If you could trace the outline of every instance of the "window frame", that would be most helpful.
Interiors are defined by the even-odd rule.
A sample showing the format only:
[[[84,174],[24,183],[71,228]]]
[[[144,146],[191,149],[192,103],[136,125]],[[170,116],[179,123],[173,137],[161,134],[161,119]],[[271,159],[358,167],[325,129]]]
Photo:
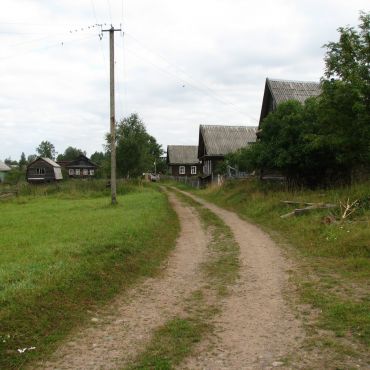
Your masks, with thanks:
[[[186,173],[186,167],[184,166],[179,166],[179,175],[185,175]]]
[[[197,173],[197,166],[191,166],[191,175],[196,175]]]

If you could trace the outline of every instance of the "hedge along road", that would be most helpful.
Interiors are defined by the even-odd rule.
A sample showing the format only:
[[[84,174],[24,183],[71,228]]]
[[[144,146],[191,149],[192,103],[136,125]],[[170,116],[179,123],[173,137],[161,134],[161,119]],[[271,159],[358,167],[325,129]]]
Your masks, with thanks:
[[[223,303],[221,315],[216,322],[217,344],[211,351],[203,351],[196,356],[187,360],[182,368],[193,369],[261,369],[281,366],[296,368],[303,366],[305,361],[301,359],[299,364],[289,365],[284,364],[286,357],[299,350],[299,344],[303,341],[304,333],[301,323],[296,319],[294,314],[284,298],[284,293],[289,287],[287,270],[293,266],[282,256],[280,248],[259,228],[239,218],[235,213],[225,210],[184,191],[180,191],[210,210],[222,219],[224,223],[230,227],[240,248],[240,265],[239,280]]]

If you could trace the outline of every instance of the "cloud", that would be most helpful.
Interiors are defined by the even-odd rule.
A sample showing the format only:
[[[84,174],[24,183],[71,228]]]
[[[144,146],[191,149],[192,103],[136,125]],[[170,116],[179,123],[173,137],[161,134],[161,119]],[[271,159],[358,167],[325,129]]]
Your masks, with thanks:
[[[147,0],[78,0],[51,1],[33,0],[3,0],[0,16],[0,39],[2,46],[0,84],[0,159],[10,156],[18,160],[22,151],[30,155],[42,140],[50,140],[61,153],[70,145],[86,150],[89,154],[102,148],[105,133],[109,128],[109,54],[107,33],[99,40],[99,27],[91,27],[97,23],[114,23],[117,27],[123,21],[125,34],[124,39],[116,32],[116,119],[138,112],[146,124],[148,130],[164,147],[168,144],[197,144],[199,123],[230,124],[257,124],[266,77],[306,80],[318,80],[323,72],[324,43],[337,39],[337,28],[346,24],[357,25],[358,11],[366,8],[367,2],[360,0],[347,1],[343,0],[262,0],[256,1],[234,0],[190,0],[184,1],[162,0],[153,1]]]

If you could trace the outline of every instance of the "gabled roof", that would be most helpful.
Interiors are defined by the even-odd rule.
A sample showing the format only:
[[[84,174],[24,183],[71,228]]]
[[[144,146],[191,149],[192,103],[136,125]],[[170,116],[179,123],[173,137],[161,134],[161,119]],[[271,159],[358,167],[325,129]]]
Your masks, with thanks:
[[[4,163],[5,162],[0,161],[0,171],[6,172],[4,171],[9,171],[12,169]]]
[[[60,168],[60,165],[54,161],[48,158],[44,157],[40,157],[36,160],[41,159],[53,166],[53,167]]]
[[[98,166],[89,159],[89,158],[82,154],[80,154],[75,160],[71,161],[67,164],[64,166],[67,168],[97,168]]]
[[[269,112],[276,109],[277,105],[288,100],[296,100],[302,103],[304,103],[307,98],[320,95],[321,91],[321,87],[320,83],[316,82],[283,80],[266,78],[265,89],[261,111],[260,122],[267,116]]]
[[[184,145],[168,145],[167,150],[167,164],[198,164],[199,162],[197,155],[198,155],[198,146]]]
[[[236,151],[256,141],[256,133],[257,129],[256,127],[238,126],[207,125],[206,125],[200,125],[199,134],[199,140],[198,159],[205,155],[212,156],[222,156]]]

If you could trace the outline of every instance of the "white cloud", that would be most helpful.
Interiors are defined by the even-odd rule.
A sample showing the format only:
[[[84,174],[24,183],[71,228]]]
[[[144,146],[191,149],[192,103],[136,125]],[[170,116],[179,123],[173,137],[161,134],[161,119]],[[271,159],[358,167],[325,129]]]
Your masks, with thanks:
[[[257,1],[237,0],[139,0],[66,0],[62,1],[24,0],[3,0],[0,16],[0,40],[2,47],[0,58],[0,138],[0,158],[11,157],[18,160],[22,151],[30,155],[42,140],[50,140],[61,153],[69,144],[91,152],[101,150],[105,133],[109,127],[109,100],[108,39],[106,33],[100,42],[97,28],[87,28],[97,22],[110,24],[111,20],[117,26],[121,23],[123,7],[125,37],[123,50],[121,37],[116,33],[116,101],[117,119],[136,111],[142,117],[149,131],[163,145],[179,143],[196,144],[198,137],[198,124],[205,123],[256,124],[259,116],[264,84],[266,76],[305,80],[318,80],[323,72],[324,43],[337,38],[336,28],[348,24],[357,25],[359,9],[366,9],[367,2],[360,0],[261,0]]]

